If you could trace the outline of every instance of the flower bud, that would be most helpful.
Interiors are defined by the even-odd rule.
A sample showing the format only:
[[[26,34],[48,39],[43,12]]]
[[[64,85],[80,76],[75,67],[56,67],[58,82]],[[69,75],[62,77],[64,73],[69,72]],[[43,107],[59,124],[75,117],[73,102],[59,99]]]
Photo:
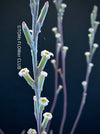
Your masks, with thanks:
[[[84,90],[86,90],[87,84],[87,82],[85,81],[83,81],[82,84]]]
[[[39,33],[42,26],[46,16],[48,9],[49,5],[48,1],[46,2],[45,3],[41,11],[37,22],[37,27]]]
[[[24,21],[22,24],[22,28],[27,42],[30,47],[32,47],[33,41],[32,36],[29,29]]]
[[[39,77],[39,87],[42,92],[43,88],[45,77],[47,77],[48,74],[46,73],[48,72],[42,71]]]

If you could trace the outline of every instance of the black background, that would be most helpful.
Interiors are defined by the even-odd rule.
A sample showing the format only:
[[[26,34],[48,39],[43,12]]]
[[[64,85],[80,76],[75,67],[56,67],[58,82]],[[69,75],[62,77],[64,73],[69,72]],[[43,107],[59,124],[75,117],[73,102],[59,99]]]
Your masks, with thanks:
[[[0,128],[7,134],[20,134],[23,129],[36,128],[36,124],[34,116],[33,107],[33,103],[32,98],[34,94],[32,90],[27,84],[24,79],[18,76],[17,63],[17,26],[22,24],[23,19],[31,29],[31,15],[29,5],[29,0],[15,0],[17,1],[11,0],[7,1],[5,0],[1,0],[0,6]],[[90,13],[93,8],[94,3],[99,7],[98,16],[98,20],[100,20],[100,0],[67,0],[63,2],[65,2],[68,6],[65,13],[63,26],[64,30],[64,41],[65,45],[69,46],[69,50],[66,59],[66,78],[68,90],[68,111],[67,118],[64,130],[64,134],[70,133],[71,128],[77,113],[80,104],[82,93],[82,88],[81,83],[85,77],[86,67],[86,63],[85,59],[84,52],[88,51],[89,48],[88,43],[88,29],[90,26]],[[75,133],[76,134],[100,134],[100,49],[98,49],[95,55],[93,60],[94,66],[89,83],[87,101]],[[41,32],[39,36],[38,53],[38,58],[40,61],[40,52],[45,49],[55,53],[55,39],[54,35],[51,30],[52,27],[56,26],[56,10],[52,0],[48,0],[50,1],[50,5],[48,13],[43,27]],[[53,98],[54,86],[54,69],[49,61],[44,70],[48,72],[48,76],[45,82],[44,89],[42,96],[46,96],[51,101],[46,109],[46,111],[49,111],[52,103]],[[52,123],[51,127],[54,131],[55,134],[58,133],[62,115],[63,97],[63,92],[61,92],[59,96],[55,111],[54,111]],[[32,75],[31,59],[30,50],[22,32],[21,43],[22,41],[21,50],[21,57],[22,61],[21,62],[22,68],[27,67]],[[96,43],[100,43],[100,26],[96,35]],[[46,0],[41,0],[40,6],[41,8]],[[61,84],[61,81],[58,82]]]

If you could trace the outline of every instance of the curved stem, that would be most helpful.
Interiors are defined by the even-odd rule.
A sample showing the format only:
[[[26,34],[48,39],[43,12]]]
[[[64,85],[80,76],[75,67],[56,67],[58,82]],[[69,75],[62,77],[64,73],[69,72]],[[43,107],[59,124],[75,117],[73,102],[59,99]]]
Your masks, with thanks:
[[[91,54],[90,59],[88,64],[87,65],[86,77],[85,80],[87,83],[85,90],[83,92],[82,98],[80,106],[79,111],[76,118],[73,126],[70,134],[73,134],[76,128],[79,121],[81,115],[86,101],[87,91],[89,80],[90,75],[89,70],[89,63],[91,63],[93,56],[92,51],[90,48]]]
[[[63,90],[63,94],[64,96],[63,101],[64,101],[63,105],[64,103],[63,108],[63,115],[60,128],[59,134],[62,134],[63,132],[63,130],[66,118],[67,112],[67,90],[66,85],[65,72],[65,56],[63,54],[63,50],[62,52],[62,76]],[[62,22],[61,17],[59,12],[58,17],[58,26],[59,32],[61,35],[61,40],[62,48],[64,44],[63,39],[63,35]]]
[[[58,41],[56,43],[56,62],[55,75],[55,84],[54,97],[53,102],[51,108],[50,113],[53,113],[54,109],[56,105],[58,94],[57,93],[58,79],[58,73],[57,68],[58,70],[59,59],[58,61],[59,57],[59,53],[57,49],[57,45]],[[47,128],[47,133],[48,133],[51,123],[51,121],[49,121]]]

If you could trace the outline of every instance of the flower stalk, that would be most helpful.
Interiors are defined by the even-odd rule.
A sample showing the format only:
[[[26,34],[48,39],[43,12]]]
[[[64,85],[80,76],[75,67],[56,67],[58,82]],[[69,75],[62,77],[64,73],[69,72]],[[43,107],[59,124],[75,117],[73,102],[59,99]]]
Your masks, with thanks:
[[[98,44],[94,43],[95,36],[99,22],[97,23],[97,27],[95,27],[95,24],[97,16],[98,7],[96,6],[94,6],[93,10],[90,16],[91,26],[91,28],[89,28],[89,32],[90,32],[88,36],[89,38],[89,45],[90,49],[89,52],[85,52],[86,59],[87,63],[87,67],[85,81],[82,82],[83,89],[83,93],[81,102],[79,110],[76,118],[71,131],[70,134],[73,134],[74,133],[78,123],[84,107],[86,102],[87,95],[87,91],[89,82],[90,76],[92,69],[92,68],[94,65],[92,62],[93,57],[95,52],[98,47]]]
[[[35,129],[29,129],[28,134],[33,133],[35,134],[38,132],[38,134],[41,134],[43,130],[42,129],[42,114],[45,107],[46,106],[47,106],[49,101],[44,97],[41,97],[41,92],[42,92],[45,79],[46,76],[47,78],[47,73],[43,71],[45,66],[47,62],[53,54],[50,52],[46,50],[42,51],[41,54],[42,57],[40,62],[38,66],[37,60],[37,56],[38,42],[38,36],[41,30],[41,28],[43,25],[48,10],[49,4],[50,3],[46,2],[45,3],[39,15],[39,6],[40,0],[30,0],[30,6],[32,18],[32,30],[29,30],[29,29],[25,22],[22,23],[22,28],[27,42],[29,46],[30,46],[32,59],[33,73],[34,81],[33,79],[29,74],[29,70],[26,68],[22,69],[19,73],[19,74],[22,78],[22,75],[24,78],[30,86],[34,89],[35,93],[35,96],[33,97],[34,103],[34,114],[36,119],[37,125],[37,132],[36,131]],[[46,126],[45,126],[44,130],[45,130]],[[52,116],[51,113],[50,116]]]
[[[59,92],[58,79],[58,73],[60,74],[62,82],[63,88],[64,100],[63,111],[63,115],[60,128],[59,134],[62,134],[63,132],[63,130],[66,118],[67,110],[67,91],[66,87],[65,72],[65,61],[66,53],[68,49],[68,47],[64,47],[63,36],[63,30],[62,26],[64,11],[65,13],[66,4],[62,3],[62,0],[54,0],[54,3],[57,10],[57,27],[52,28],[53,33],[54,32],[56,40],[56,59],[52,61],[51,61],[55,69],[55,85],[54,98],[52,106],[50,111],[52,114],[56,105],[57,100]],[[61,68],[59,72],[59,56],[61,50],[62,64],[62,70]],[[49,131],[50,123],[50,121],[47,128],[47,132]]]

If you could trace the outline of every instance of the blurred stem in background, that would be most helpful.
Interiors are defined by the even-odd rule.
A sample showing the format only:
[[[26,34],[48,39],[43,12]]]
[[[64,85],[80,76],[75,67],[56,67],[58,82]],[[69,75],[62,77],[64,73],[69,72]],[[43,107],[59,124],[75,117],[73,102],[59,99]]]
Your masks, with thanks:
[[[89,35],[88,33],[89,41],[89,52],[85,52],[86,60],[87,64],[87,68],[86,73],[85,81],[82,82],[83,89],[83,93],[81,102],[79,110],[73,126],[71,131],[70,134],[73,134],[76,128],[78,123],[83,110],[84,106],[86,102],[87,92],[88,85],[91,71],[92,71],[92,68],[94,65],[92,62],[93,57],[95,52],[98,47],[98,44],[96,43],[94,43],[95,36],[99,23],[100,22],[96,21],[98,8],[97,6],[94,6],[93,10],[90,16],[91,26],[89,29]]]
[[[56,40],[56,59],[51,60],[52,65],[53,64],[55,71],[55,85],[54,98],[52,106],[50,111],[52,114],[55,108],[58,96],[59,93],[62,88],[63,88],[63,96],[64,94],[63,101],[64,101],[63,104],[64,104],[63,107],[63,115],[60,128],[59,133],[60,134],[64,133],[63,132],[64,126],[66,120],[67,110],[67,91],[66,84],[65,73],[66,75],[65,68],[65,61],[66,55],[68,48],[67,46],[64,46],[63,35],[63,23],[62,25],[63,20],[63,16],[65,11],[66,5],[65,3],[62,3],[62,0],[54,0],[54,3],[56,7],[57,11],[57,27],[52,28],[53,33],[54,32]],[[60,57],[59,56],[61,50],[61,52],[62,68],[59,68],[59,61]],[[59,72],[62,81],[62,85],[59,85],[58,80],[58,74]],[[47,133],[49,130],[50,126],[51,122],[50,121],[47,128]]]

